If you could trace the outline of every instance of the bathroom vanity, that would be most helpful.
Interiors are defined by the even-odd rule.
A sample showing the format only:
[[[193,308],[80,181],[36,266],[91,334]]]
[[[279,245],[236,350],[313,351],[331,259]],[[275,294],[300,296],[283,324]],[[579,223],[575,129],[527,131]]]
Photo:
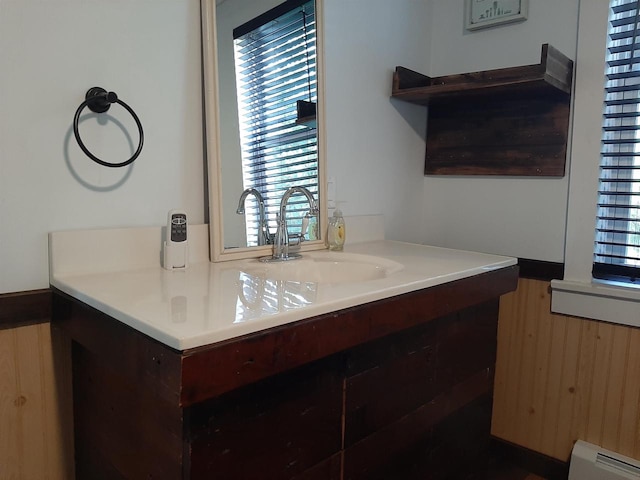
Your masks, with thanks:
[[[88,265],[67,234],[52,234],[53,327],[71,339],[72,351],[76,473],[78,479],[337,479],[416,478],[444,478],[457,469],[470,468],[488,436],[495,357],[499,297],[517,287],[516,259],[387,241],[350,245],[345,253],[308,252],[299,267],[271,269],[252,259],[214,264],[198,258],[186,272],[163,271],[144,245],[158,237],[150,230],[124,249],[140,263],[126,267],[125,259]],[[112,239],[97,240],[85,237],[79,242],[98,250],[111,248]],[[86,252],[86,259],[109,257],[102,251]]]

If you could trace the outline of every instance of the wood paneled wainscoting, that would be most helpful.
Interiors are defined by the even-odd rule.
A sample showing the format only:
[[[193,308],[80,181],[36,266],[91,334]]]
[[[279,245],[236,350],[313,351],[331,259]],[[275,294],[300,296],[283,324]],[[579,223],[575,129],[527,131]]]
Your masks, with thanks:
[[[499,438],[563,461],[568,461],[574,442],[581,439],[640,460],[640,329],[550,313],[549,281],[520,278],[517,290],[502,297],[499,316],[498,345],[492,424],[492,434]]]
[[[73,478],[73,445],[72,413],[70,398],[64,393],[71,391],[70,361],[63,355],[58,355],[53,352],[68,351],[69,345],[59,345],[66,340],[58,336],[52,337],[49,323],[51,312],[51,292],[47,290],[34,291],[0,295],[0,480],[67,480]]]

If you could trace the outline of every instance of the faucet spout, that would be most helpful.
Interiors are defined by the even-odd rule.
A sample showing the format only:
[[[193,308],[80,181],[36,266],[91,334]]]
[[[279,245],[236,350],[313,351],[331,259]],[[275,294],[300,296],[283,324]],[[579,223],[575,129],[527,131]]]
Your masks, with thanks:
[[[262,246],[271,243],[271,238],[268,224],[265,213],[265,206],[264,199],[261,193],[256,188],[247,188],[242,193],[240,197],[236,213],[241,215],[245,213],[245,200],[249,195],[253,195],[256,199],[258,203],[259,213],[259,220],[260,230],[258,236],[258,245]]]
[[[284,261],[299,258],[298,254],[289,254],[290,238],[287,227],[286,212],[286,208],[290,198],[296,194],[301,194],[305,196],[309,204],[309,211],[307,215],[316,217],[319,213],[318,205],[312,193],[307,188],[299,186],[293,186],[286,190],[281,199],[279,213],[277,217],[277,228],[273,244],[273,253],[272,257],[267,257],[264,261]],[[302,234],[296,234],[297,240],[297,244],[301,243],[304,239]]]
[[[307,188],[299,186],[294,186],[287,189],[283,195],[281,200],[280,207],[280,218],[282,221],[285,217],[285,211],[289,200],[294,194],[298,193],[302,194],[306,197],[310,207],[310,215],[317,215],[319,211],[316,201],[312,194]]]

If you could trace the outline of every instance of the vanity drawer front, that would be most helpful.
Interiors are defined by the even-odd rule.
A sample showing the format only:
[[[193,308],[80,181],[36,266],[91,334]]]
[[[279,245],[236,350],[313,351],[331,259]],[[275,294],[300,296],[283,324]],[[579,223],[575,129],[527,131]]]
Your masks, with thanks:
[[[345,407],[345,447],[349,447],[358,441],[400,418],[434,397],[437,393],[435,380],[436,370],[435,356],[437,343],[438,320],[426,324],[354,349],[349,352],[346,384]]]
[[[353,350],[349,352],[345,399],[345,479],[377,479],[379,472],[390,472],[403,463],[407,451],[424,448],[424,452],[437,451],[446,445],[450,429],[443,427],[450,423],[461,424],[457,419],[473,404],[481,402],[482,407],[473,411],[476,418],[487,420],[469,428],[468,434],[488,438],[496,347],[498,302],[494,300],[428,322],[422,325]],[[440,461],[437,454],[421,460],[427,464],[439,465]],[[417,465],[418,470],[429,467]],[[417,452],[418,458],[425,455]]]
[[[477,375],[484,378],[494,368],[496,351],[498,302],[492,301],[487,303],[430,321],[422,325],[349,351],[346,389],[345,418],[345,445],[348,447],[370,434],[410,413],[443,393],[448,392]]]
[[[343,377],[338,366],[341,360],[338,356],[303,368],[256,383],[186,409],[186,418],[190,447],[192,479],[239,479],[284,480],[292,478],[308,479],[319,478],[328,479],[331,471],[335,471],[336,459],[330,458],[339,453],[341,448]]]

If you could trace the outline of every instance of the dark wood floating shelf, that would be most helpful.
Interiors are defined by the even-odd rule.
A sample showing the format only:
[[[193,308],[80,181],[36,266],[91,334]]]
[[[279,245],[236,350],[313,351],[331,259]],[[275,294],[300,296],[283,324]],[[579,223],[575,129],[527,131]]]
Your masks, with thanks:
[[[530,176],[564,176],[568,133],[573,61],[548,44],[543,44],[540,64],[437,77],[429,77],[403,67],[396,67],[393,79],[392,98],[429,107],[425,175],[507,175]]]

